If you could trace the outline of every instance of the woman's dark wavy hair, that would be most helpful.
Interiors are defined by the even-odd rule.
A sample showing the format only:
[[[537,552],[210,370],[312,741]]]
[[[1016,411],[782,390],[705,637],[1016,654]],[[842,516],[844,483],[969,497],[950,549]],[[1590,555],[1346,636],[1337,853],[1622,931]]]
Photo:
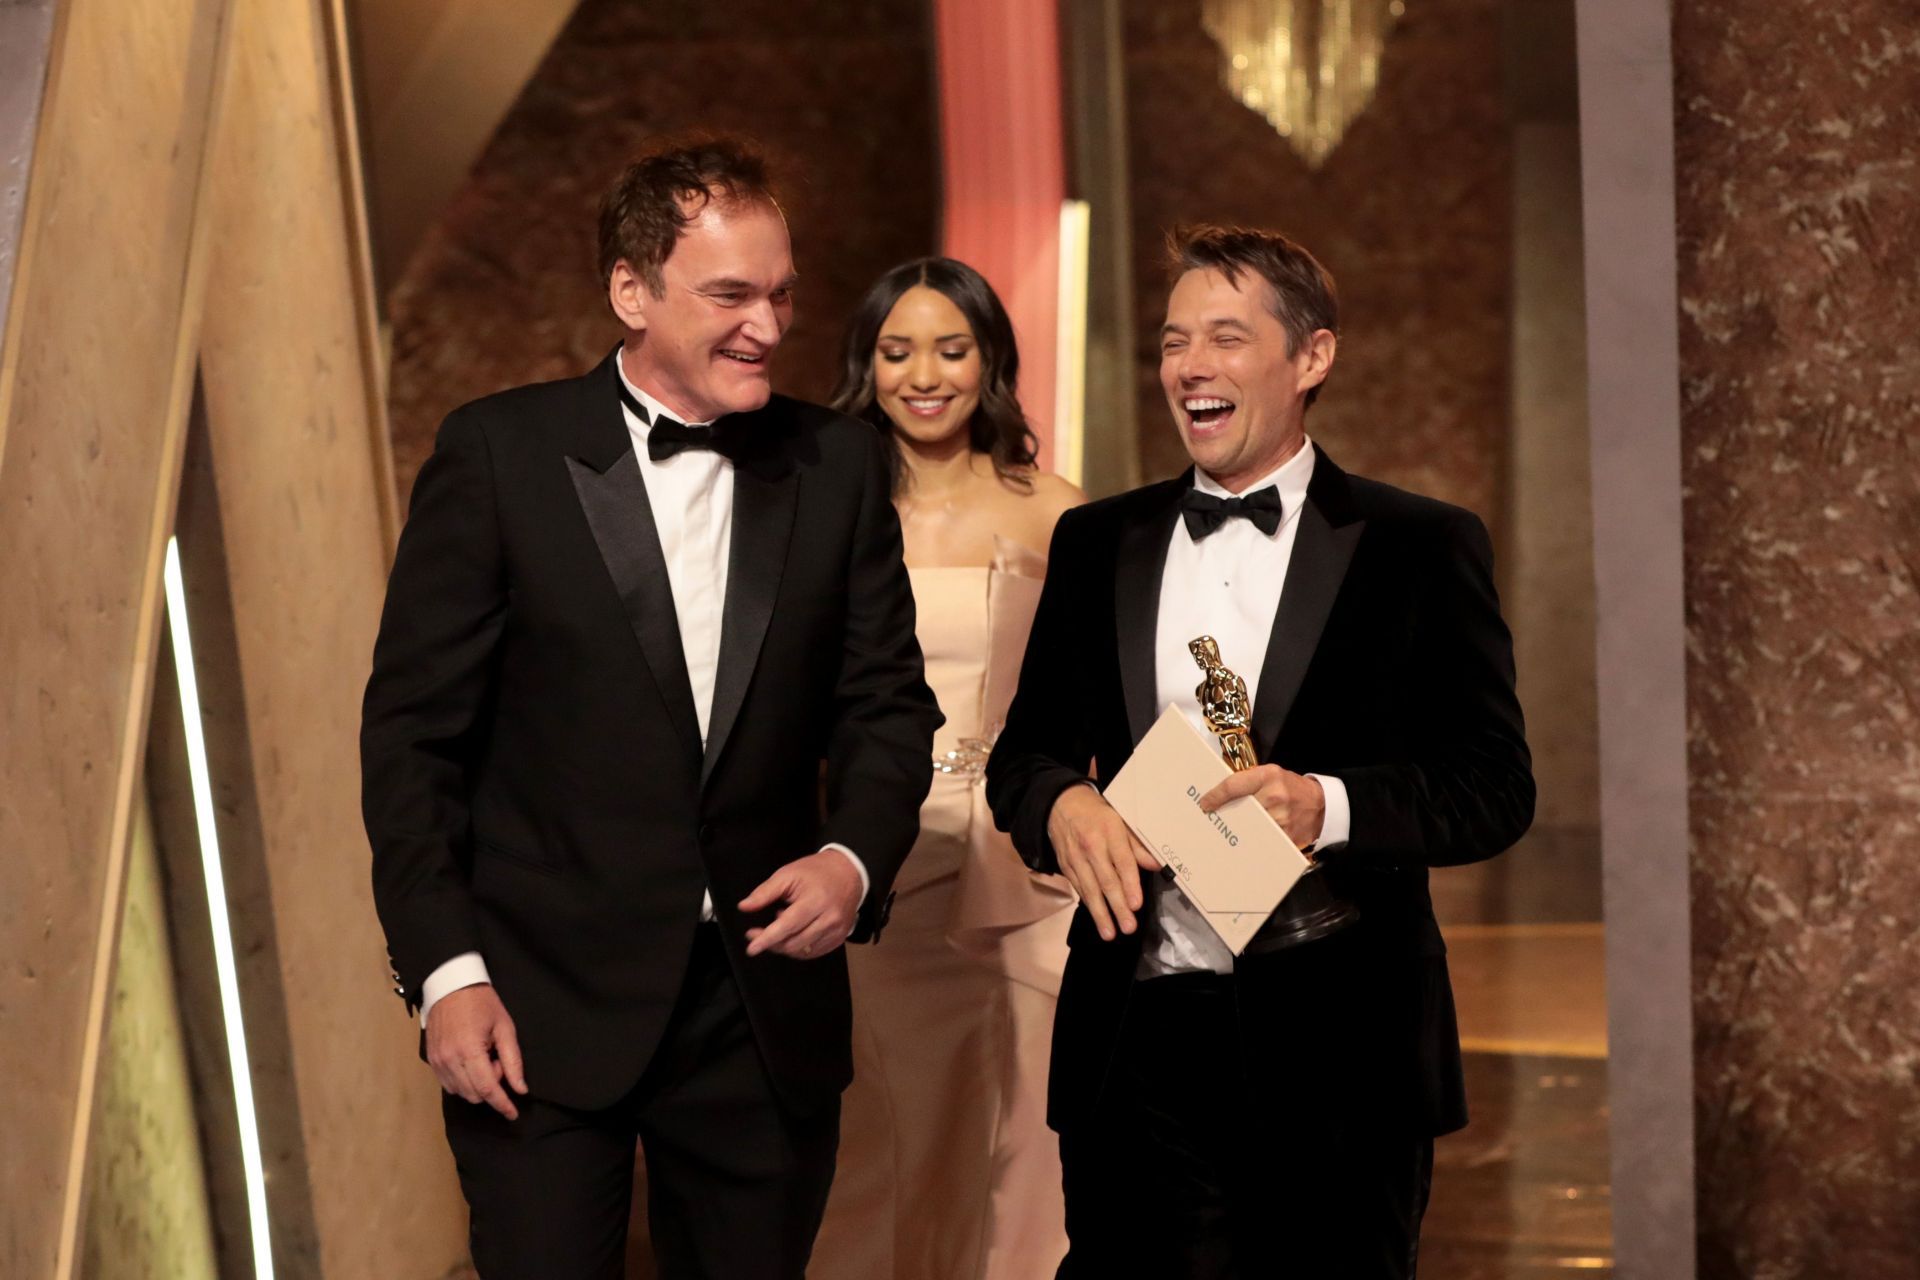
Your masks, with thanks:
[[[1012,326],[1003,305],[987,281],[972,267],[951,258],[927,257],[903,263],[884,274],[867,292],[848,321],[843,341],[841,374],[831,400],[833,408],[870,423],[888,443],[888,463],[894,493],[901,492],[906,473],[893,424],[877,401],[873,372],[877,340],[886,318],[903,294],[921,284],[936,290],[955,304],[971,328],[982,360],[981,396],[967,426],[971,451],[989,455],[996,472],[1004,481],[1030,488],[1029,472],[1037,460],[1037,440],[1017,399],[1018,353]]]

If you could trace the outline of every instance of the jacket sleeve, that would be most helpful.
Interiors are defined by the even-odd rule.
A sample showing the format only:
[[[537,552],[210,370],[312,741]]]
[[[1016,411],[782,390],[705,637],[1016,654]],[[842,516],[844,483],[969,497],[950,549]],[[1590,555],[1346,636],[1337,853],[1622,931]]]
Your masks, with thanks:
[[[916,636],[912,587],[902,557],[902,538],[879,440],[867,431],[861,435],[863,472],[846,573],[847,612],[826,764],[826,815],[819,844],[839,843],[852,850],[865,866],[871,883],[852,937],[857,941],[871,940],[886,921],[893,882],[918,833],[919,811],[931,785],[933,734],[945,720],[925,680],[923,660]]]
[[[1501,615],[1494,585],[1492,547],[1483,523],[1470,513],[1459,512],[1436,530],[1437,561],[1425,578],[1413,641],[1414,665],[1406,684],[1413,707],[1408,758],[1405,762],[1330,771],[1346,784],[1351,808],[1350,841],[1331,860],[1401,864],[1454,865],[1490,858],[1515,843],[1531,823],[1536,793],[1517,694],[1511,637]]]
[[[1036,872],[1059,873],[1058,859],[1047,834],[1047,822],[1055,801],[1068,787],[1088,781],[1093,756],[1086,712],[1076,693],[1082,686],[1075,668],[1076,656],[1084,651],[1084,609],[1076,599],[1090,570],[1078,550],[1083,513],[1077,509],[1064,512],[1054,528],[1046,575],[1008,717],[987,765],[987,795],[997,826],[1011,838],[1023,861]]]
[[[424,979],[447,958],[481,947],[467,878],[470,861],[469,766],[478,751],[507,604],[491,459],[485,434],[467,411],[458,411],[442,425],[434,452],[419,473],[389,582],[363,706],[361,746],[363,816],[372,851],[373,894],[396,972],[410,1004],[418,1004]]]

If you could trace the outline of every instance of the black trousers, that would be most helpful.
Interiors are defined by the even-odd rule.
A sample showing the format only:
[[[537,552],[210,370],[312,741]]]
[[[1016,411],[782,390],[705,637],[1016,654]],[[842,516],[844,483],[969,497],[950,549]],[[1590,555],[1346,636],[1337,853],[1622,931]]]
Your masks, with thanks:
[[[825,1208],[838,1143],[839,1103],[799,1116],[779,1105],[756,1048],[742,1001],[713,926],[701,925],[684,986],[660,1047],[637,1086],[605,1111],[578,1111],[530,1097],[517,1098],[517,1121],[450,1095],[442,1101],[447,1132],[470,1211],[470,1249],[481,1280],[620,1280],[623,1270],[637,1138],[646,1155],[651,1238],[661,1280],[797,1280],[802,1276]]]
[[[1070,1250],[1057,1275],[1064,1280],[1412,1280],[1432,1169],[1432,1141],[1399,1115],[1356,1108],[1336,1081],[1319,1080],[1272,1056],[1272,1028],[1248,1026],[1234,979],[1208,974],[1183,974],[1140,981],[1132,992],[1112,1070],[1096,1118],[1060,1136]],[[1295,1027],[1297,1036],[1313,1035],[1312,1023]]]

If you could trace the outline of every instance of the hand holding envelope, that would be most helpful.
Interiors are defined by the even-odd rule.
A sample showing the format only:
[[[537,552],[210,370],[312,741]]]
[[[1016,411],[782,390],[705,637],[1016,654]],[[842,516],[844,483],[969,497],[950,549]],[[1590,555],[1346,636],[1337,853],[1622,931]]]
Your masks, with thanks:
[[[1242,796],[1253,796],[1295,844],[1312,860],[1315,845],[1324,829],[1326,813],[1325,791],[1314,776],[1293,773],[1275,764],[1264,764],[1232,773],[1198,801],[1202,809],[1213,811]]]
[[[1170,705],[1133,751],[1131,758],[1105,789],[1105,799],[1153,854],[1170,868],[1179,887],[1237,956],[1310,866],[1306,858],[1253,795],[1243,796],[1208,814],[1197,802],[1233,773],[1214,744],[1176,708]]]
[[[1062,871],[1080,897],[1102,938],[1111,942],[1118,933],[1132,934],[1137,926],[1135,915],[1144,905],[1138,870],[1160,871],[1162,864],[1145,848],[1102,796],[1090,786],[1076,785],[1061,794],[1048,817],[1048,834]]]

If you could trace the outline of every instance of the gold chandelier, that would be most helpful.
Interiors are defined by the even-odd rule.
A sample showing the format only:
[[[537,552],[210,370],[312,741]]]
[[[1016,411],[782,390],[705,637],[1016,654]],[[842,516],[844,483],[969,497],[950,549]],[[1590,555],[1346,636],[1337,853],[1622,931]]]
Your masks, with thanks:
[[[1339,143],[1352,122],[1371,101],[1377,82],[1381,55],[1390,32],[1404,12],[1404,0],[1202,0],[1202,25],[1224,52],[1223,84],[1247,107],[1262,114],[1310,166],[1317,168]]]

